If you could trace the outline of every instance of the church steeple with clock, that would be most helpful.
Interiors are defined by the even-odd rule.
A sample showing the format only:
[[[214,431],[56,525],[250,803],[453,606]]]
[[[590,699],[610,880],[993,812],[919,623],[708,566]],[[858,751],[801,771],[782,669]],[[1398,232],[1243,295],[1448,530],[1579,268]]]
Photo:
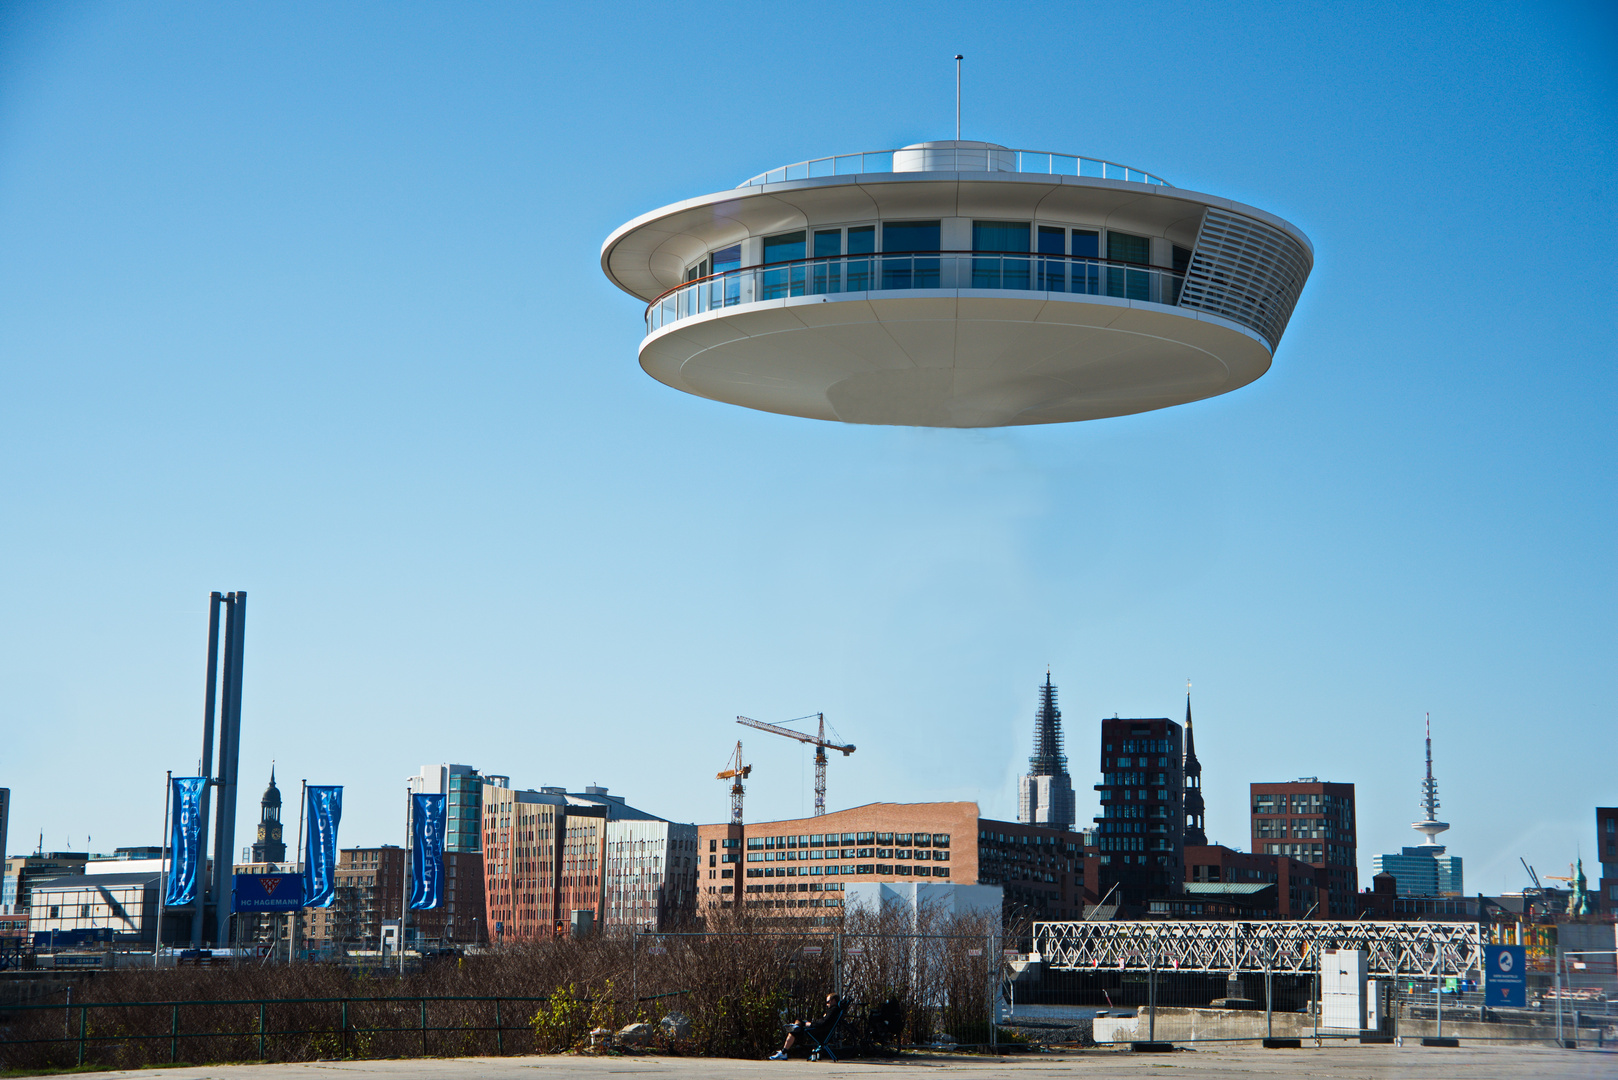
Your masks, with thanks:
[[[282,799],[275,782],[273,763],[272,772],[269,784],[261,800],[261,820],[258,826],[256,842],[252,846],[252,861],[256,863],[280,863],[286,860],[286,846],[283,840],[282,825],[280,818]]]

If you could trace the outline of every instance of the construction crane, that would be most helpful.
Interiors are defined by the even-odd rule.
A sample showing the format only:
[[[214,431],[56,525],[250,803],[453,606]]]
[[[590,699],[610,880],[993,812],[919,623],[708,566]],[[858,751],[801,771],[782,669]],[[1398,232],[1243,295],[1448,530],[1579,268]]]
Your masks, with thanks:
[[[737,723],[790,738],[816,746],[815,765],[815,793],[814,816],[824,816],[825,810],[827,757],[825,752],[828,747],[842,752],[846,757],[857,749],[853,744],[843,745],[826,740],[824,713],[813,714],[818,721],[818,735],[811,735],[788,728],[759,721],[743,716],[737,716]],[[810,719],[806,716],[797,720]]]
[[[742,742],[738,741],[732,758],[726,763],[727,767],[717,773],[716,779],[733,781],[730,791],[731,807],[730,824],[740,826],[743,822],[743,801],[744,789],[743,782],[750,774],[752,766],[742,764]]]
[[[1548,894],[1550,890],[1542,884],[1539,876],[1531,865],[1526,863],[1526,859],[1520,857],[1520,861],[1532,882],[1532,890],[1524,888],[1523,892],[1525,901],[1529,900],[1528,896],[1531,891],[1537,896],[1538,902],[1542,905],[1548,904]]]
[[[1535,890],[1543,890],[1540,880],[1533,867],[1526,863],[1525,858],[1520,858],[1520,862],[1524,867],[1532,881]]]

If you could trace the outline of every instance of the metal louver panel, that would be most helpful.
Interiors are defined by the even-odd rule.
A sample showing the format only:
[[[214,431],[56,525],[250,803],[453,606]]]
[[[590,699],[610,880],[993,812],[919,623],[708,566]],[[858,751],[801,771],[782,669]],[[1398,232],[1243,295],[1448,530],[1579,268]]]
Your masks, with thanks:
[[[1256,331],[1266,339],[1273,354],[1285,329],[1312,265],[1312,258],[1306,249],[1285,233],[1261,222],[1210,207],[1206,210],[1181,293],[1179,305],[1228,318]]]

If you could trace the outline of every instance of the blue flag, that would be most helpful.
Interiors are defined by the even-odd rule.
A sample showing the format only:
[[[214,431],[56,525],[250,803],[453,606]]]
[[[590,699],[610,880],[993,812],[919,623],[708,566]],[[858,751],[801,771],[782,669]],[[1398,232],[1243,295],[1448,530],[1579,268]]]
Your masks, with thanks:
[[[412,798],[412,876],[409,906],[411,910],[437,909],[443,897],[443,858],[446,799],[445,795],[415,794]]]
[[[195,903],[200,873],[200,832],[202,824],[202,796],[208,783],[205,777],[173,777],[171,781],[171,818],[169,830],[170,867],[164,904],[170,908]]]
[[[338,857],[338,831],[342,807],[342,786],[310,786],[306,788],[306,836],[304,857],[303,902],[306,907],[329,907],[334,897],[336,868]]]

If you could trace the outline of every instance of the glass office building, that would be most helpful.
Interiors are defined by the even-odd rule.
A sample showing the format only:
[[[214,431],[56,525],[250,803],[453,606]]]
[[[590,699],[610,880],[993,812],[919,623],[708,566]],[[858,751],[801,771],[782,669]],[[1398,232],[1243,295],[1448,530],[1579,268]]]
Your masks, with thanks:
[[[424,794],[447,794],[445,851],[466,852],[481,852],[482,787],[486,779],[477,769],[461,764],[424,765],[419,776],[411,777],[412,791]]]

